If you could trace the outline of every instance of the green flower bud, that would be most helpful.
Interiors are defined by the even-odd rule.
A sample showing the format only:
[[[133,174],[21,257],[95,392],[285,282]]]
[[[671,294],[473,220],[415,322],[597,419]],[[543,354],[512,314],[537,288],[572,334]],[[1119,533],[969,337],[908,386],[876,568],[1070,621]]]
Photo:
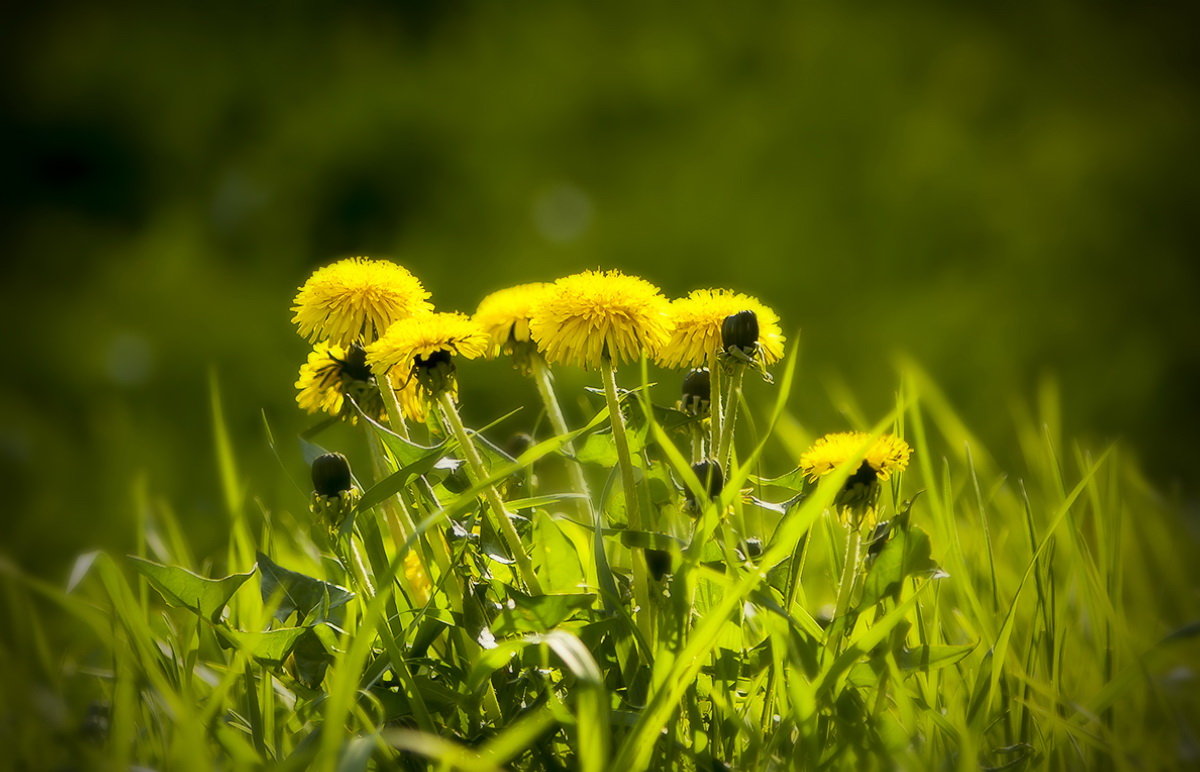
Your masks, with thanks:
[[[340,453],[328,453],[317,457],[313,462],[311,471],[314,491],[322,496],[336,496],[352,488],[352,478],[349,464],[345,456]]]

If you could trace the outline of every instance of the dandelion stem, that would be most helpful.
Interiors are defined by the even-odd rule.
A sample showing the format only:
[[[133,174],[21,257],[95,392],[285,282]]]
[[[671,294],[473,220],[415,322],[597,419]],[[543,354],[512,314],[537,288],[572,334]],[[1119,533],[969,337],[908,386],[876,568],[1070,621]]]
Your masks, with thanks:
[[[564,435],[570,431],[556,396],[551,372],[541,356],[533,356],[533,366],[534,379],[554,432],[558,435]],[[580,505],[583,512],[593,524],[599,522],[590,498],[588,482],[582,468],[574,459],[574,443],[568,440],[562,447],[565,454],[571,457],[571,463],[568,464],[575,489],[582,497]]]
[[[721,366],[716,353],[710,353],[708,357],[708,367],[710,375],[710,425],[711,435],[709,445],[709,455],[716,453],[719,446],[722,428]]]
[[[611,359],[604,357],[601,366],[605,395],[621,472],[629,528],[635,531],[643,531],[644,527],[641,518],[639,503],[625,422],[621,411],[616,389],[615,371]],[[649,578],[643,556],[639,556],[637,548],[633,548],[631,558],[635,599],[639,608],[636,618],[648,643],[653,646],[653,626],[651,612]]]
[[[542,589],[533,569],[532,563],[513,524],[509,513],[494,484],[489,483],[483,486],[483,493],[493,515],[493,524],[504,539],[516,562],[518,571],[530,592],[536,595],[542,594]],[[466,459],[472,485],[480,485],[487,480],[487,473],[478,450],[465,428],[451,394],[444,390],[437,398],[443,417],[460,446]]]
[[[609,595],[617,598],[617,589],[612,577],[604,547],[600,512],[592,500],[588,483],[581,464],[574,458],[574,443],[569,441],[563,444],[563,450],[569,458],[568,465],[574,486],[581,497],[581,511],[593,525],[593,553],[598,582]],[[551,371],[539,353],[532,357],[534,379],[544,404],[552,427],[557,435],[565,435],[570,431],[556,395]]]
[[[745,367],[739,364],[734,366],[727,389],[727,395],[722,404],[722,412],[720,438],[716,458],[725,470],[731,472],[731,456],[733,433]]]
[[[395,432],[405,439],[409,439],[410,435],[394,390],[391,386],[389,378],[387,375],[375,379],[383,401],[391,426]]]
[[[840,652],[841,643],[849,631],[846,626],[850,623],[846,619],[857,578],[861,537],[860,531],[856,525],[851,524],[847,536],[846,547],[833,619],[833,623],[837,626],[831,645],[832,655],[836,657]]]

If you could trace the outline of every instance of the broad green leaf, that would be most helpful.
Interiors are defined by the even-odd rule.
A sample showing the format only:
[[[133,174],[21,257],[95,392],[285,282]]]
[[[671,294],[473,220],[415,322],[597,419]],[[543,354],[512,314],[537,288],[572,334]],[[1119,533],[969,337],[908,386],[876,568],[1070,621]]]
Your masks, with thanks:
[[[535,567],[542,579],[543,587],[551,591],[568,591],[577,590],[585,581],[580,560],[574,544],[563,533],[559,526],[549,515],[542,511],[536,511],[533,517],[533,540],[531,554]]]
[[[939,566],[931,557],[930,537],[922,530],[915,527],[906,527],[896,532],[875,558],[868,571],[864,582],[860,608],[867,608],[897,590],[906,578],[921,575],[932,575],[939,571]]]
[[[207,579],[180,567],[164,565],[130,555],[134,568],[144,575],[169,604],[187,608],[213,623],[218,622],[225,607],[233,595],[254,572],[235,574],[219,579]]]
[[[589,593],[563,594],[549,594],[534,596],[528,596],[516,591],[511,591],[511,607],[503,609],[496,615],[492,625],[492,631],[497,635],[509,635],[534,632],[546,632],[567,619],[578,610],[589,608],[594,604],[597,596]]]
[[[325,676],[326,671],[333,658],[330,648],[317,631],[320,628],[328,628],[324,625],[320,625],[315,628],[306,628],[296,641],[292,649],[293,674],[300,683],[311,689],[319,688]]]
[[[751,475],[749,479],[757,485],[781,488],[795,492],[799,492],[805,489],[805,475],[798,467],[782,475],[772,478],[762,478]]]
[[[282,663],[292,651],[297,641],[309,628],[305,627],[292,627],[260,632],[246,632],[235,630],[221,630],[222,642],[243,650],[257,659],[275,664]]]
[[[611,431],[598,431],[589,435],[582,446],[576,451],[576,459],[582,463],[591,463],[606,467],[615,467],[618,462],[618,457],[615,442]],[[643,462],[639,452],[646,446],[647,426],[636,427],[631,427],[627,433],[633,464],[638,467],[643,467]]]
[[[605,432],[596,432],[587,437],[582,446],[576,449],[575,459],[581,463],[595,464],[606,467],[615,467],[618,462],[618,453],[611,433]]]
[[[281,567],[260,551],[257,555],[257,564],[260,574],[260,588],[264,604],[278,603],[275,612],[276,619],[283,621],[296,612],[300,620],[308,619],[315,611],[319,613],[310,621],[326,621],[332,611],[345,605],[355,594],[346,589]]]

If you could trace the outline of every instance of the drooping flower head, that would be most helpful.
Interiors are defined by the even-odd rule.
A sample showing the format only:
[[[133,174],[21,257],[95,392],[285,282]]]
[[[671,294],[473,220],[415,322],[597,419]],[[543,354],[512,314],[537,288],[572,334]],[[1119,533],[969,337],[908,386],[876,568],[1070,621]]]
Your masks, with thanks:
[[[296,399],[300,407],[310,413],[324,412],[356,423],[358,413],[347,398],[347,394],[371,419],[386,421],[386,409],[372,373],[366,362],[366,353],[362,346],[356,343],[347,348],[329,343],[318,343],[309,355],[306,363],[302,365],[295,386],[298,390]],[[397,391],[398,400],[405,418],[416,421],[424,421],[424,408],[414,387]]]
[[[639,358],[643,353],[654,358],[670,338],[672,324],[669,314],[669,303],[654,285],[640,278],[614,271],[589,271],[562,278],[553,283],[535,309],[530,325],[531,334],[548,362],[597,368],[605,358],[614,364]]]
[[[864,432],[843,432],[825,435],[816,441],[810,449],[801,455],[799,466],[810,482],[816,482],[819,478],[832,472],[839,465],[856,456],[870,442],[862,463],[868,470],[859,469],[854,476],[870,474],[871,478],[886,481],[895,473],[906,469],[912,450],[903,439],[890,435],[882,435],[872,440],[872,435]]]
[[[387,261],[357,257],[342,260],[316,270],[299,290],[293,305],[293,322],[297,324],[300,334],[311,341],[327,340],[336,345],[347,346],[354,342],[371,343],[395,321],[432,309],[427,292],[416,277],[403,267]]]
[[[367,361],[373,372],[378,375],[386,373],[399,388],[415,382],[424,394],[436,396],[446,391],[455,391],[454,374],[455,370],[454,357],[476,358],[486,353],[489,338],[475,321],[461,313],[428,312],[394,322],[378,341],[367,347]]]
[[[905,441],[892,435],[885,435],[875,438],[865,432],[845,432],[826,435],[816,441],[812,447],[801,456],[799,468],[812,483],[833,471],[838,466],[858,456],[866,448],[866,453],[857,470],[849,476],[835,496],[834,505],[844,518],[856,529],[874,522],[877,501],[881,490],[880,483],[906,467],[912,451]]]
[[[531,358],[538,353],[530,331],[530,322],[536,306],[546,294],[551,285],[539,282],[519,285],[494,292],[481,301],[473,318],[487,334],[490,340],[488,356],[495,357],[502,353],[512,356],[516,367],[526,372],[530,370]]]
[[[746,311],[752,311],[758,326],[757,342],[759,355],[765,365],[773,364],[783,357],[785,338],[780,330],[778,314],[753,297],[723,289],[700,289],[671,302],[671,314],[675,323],[674,332],[658,358],[659,364],[670,368],[699,367],[707,363],[709,356],[722,350],[722,331],[726,319]]]

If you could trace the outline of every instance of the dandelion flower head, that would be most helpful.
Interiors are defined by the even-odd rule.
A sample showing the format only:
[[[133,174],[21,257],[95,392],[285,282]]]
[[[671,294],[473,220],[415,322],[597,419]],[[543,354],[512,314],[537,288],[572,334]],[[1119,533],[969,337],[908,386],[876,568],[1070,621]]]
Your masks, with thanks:
[[[348,394],[369,417],[381,421],[386,420],[386,410],[372,373],[366,362],[365,350],[357,343],[347,348],[325,342],[317,344],[300,370],[295,386],[298,391],[296,399],[300,407],[310,413],[322,412],[356,422],[358,413],[346,398]],[[408,420],[424,421],[424,408],[415,389],[401,389],[396,395],[404,415]]]
[[[759,348],[764,365],[773,364],[783,358],[785,338],[780,328],[778,315],[754,297],[724,289],[699,289],[671,302],[671,312],[675,325],[671,338],[658,357],[659,365],[672,368],[691,368],[703,366],[710,356],[722,349],[722,326],[725,318],[746,310],[754,311],[759,327]]]
[[[367,347],[367,362],[377,375],[387,373],[394,383],[402,387],[407,385],[415,378],[428,392],[441,391],[430,386],[423,376],[432,369],[453,373],[453,360],[455,356],[471,359],[485,355],[490,339],[475,321],[461,313],[428,312],[397,321],[391,325],[379,340]]]
[[[801,455],[799,466],[810,482],[815,482],[821,477],[831,472],[839,465],[857,456],[869,442],[863,462],[873,470],[878,480],[885,481],[893,474],[906,468],[912,452],[911,448],[903,439],[890,435],[882,435],[872,440],[872,435],[864,432],[843,432],[829,434],[817,440],[810,449]]]
[[[300,334],[311,341],[327,340],[343,347],[355,342],[371,343],[393,323],[414,314],[431,310],[428,293],[417,278],[402,266],[386,261],[357,257],[339,261],[316,270],[299,290],[293,305],[293,322],[297,324]]]
[[[540,350],[549,362],[592,368],[599,367],[603,359],[609,358],[614,364],[639,358],[643,353],[654,357],[669,340],[672,328],[668,302],[654,285],[640,278],[611,271],[587,271],[556,280],[536,308],[530,324],[531,332]]]
[[[490,339],[489,355],[494,357],[501,353],[513,353],[514,346],[531,342],[530,322],[534,309],[552,285],[540,282],[518,285],[500,290],[489,295],[481,301],[473,318],[487,334]]]

